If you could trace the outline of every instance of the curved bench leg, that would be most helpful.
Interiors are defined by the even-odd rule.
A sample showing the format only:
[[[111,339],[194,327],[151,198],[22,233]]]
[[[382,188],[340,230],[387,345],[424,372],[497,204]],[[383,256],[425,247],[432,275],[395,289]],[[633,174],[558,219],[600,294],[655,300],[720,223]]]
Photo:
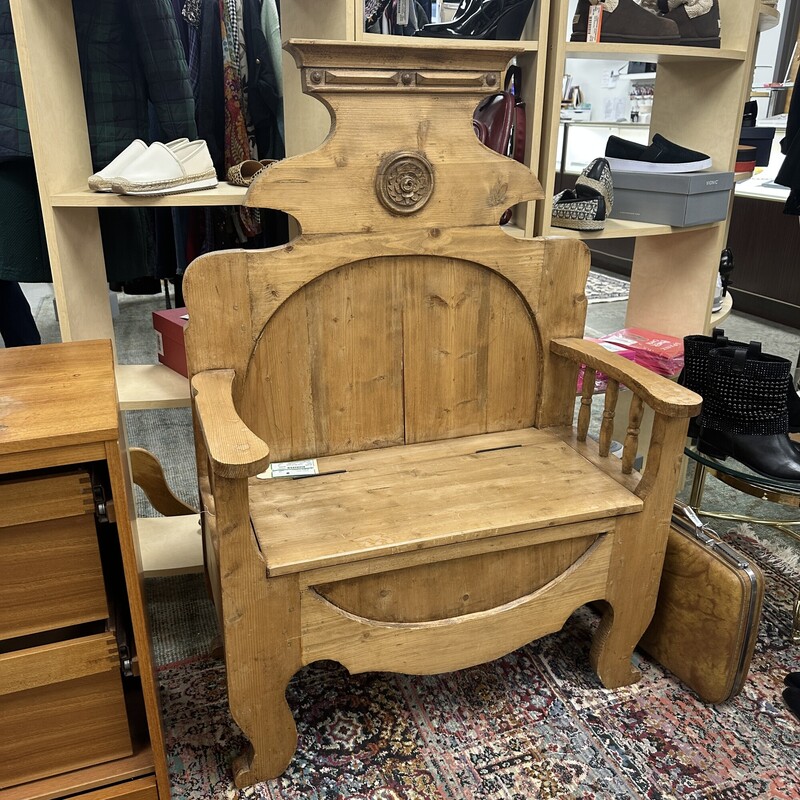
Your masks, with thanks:
[[[232,715],[251,744],[234,762],[234,780],[237,787],[242,788],[280,775],[290,763],[297,747],[297,732],[295,722],[284,693],[292,676],[300,667],[298,637],[292,635],[299,599],[296,580],[291,576],[269,579],[264,576],[253,588],[261,597],[256,609],[247,609],[242,617],[226,624],[226,657],[228,676],[229,703]],[[236,630],[234,643],[229,633],[231,626]]]
[[[234,780],[239,789],[280,775],[292,760],[297,742],[296,726],[285,697],[285,691],[292,675],[302,667],[300,647],[300,599],[297,574],[269,578],[249,522],[246,481],[218,477],[215,485],[220,562],[222,614],[229,700],[231,714],[251,743],[234,764]]]
[[[610,605],[606,605],[599,627],[595,634],[590,651],[590,662],[605,688],[614,689],[637,682],[642,674],[632,666],[631,660],[633,652],[647,625],[639,632],[631,631],[626,621],[615,616],[614,610]]]
[[[244,788],[259,782],[277,777],[287,768],[295,752],[297,743],[297,732],[295,722],[285,698],[285,690],[288,680],[281,686],[267,678],[253,684],[246,700],[250,711],[250,723],[247,730],[241,727],[251,742],[240,755],[235,758],[233,765],[234,783],[239,788]],[[274,684],[267,690],[266,683]],[[238,720],[236,712],[233,717]]]
[[[604,686],[610,690],[637,682],[642,675],[632,666],[631,659],[635,648],[649,625],[655,609],[669,529],[669,515],[664,523],[655,521],[649,513],[642,513],[618,519],[609,573],[609,581],[606,599],[607,605],[591,646],[590,660]]]

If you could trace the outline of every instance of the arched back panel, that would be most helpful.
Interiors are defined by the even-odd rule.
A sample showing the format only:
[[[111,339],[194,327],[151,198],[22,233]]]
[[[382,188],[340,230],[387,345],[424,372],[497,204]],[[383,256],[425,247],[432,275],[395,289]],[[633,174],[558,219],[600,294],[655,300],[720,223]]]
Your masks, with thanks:
[[[357,261],[321,275],[292,294],[269,319],[255,345],[242,386],[240,409],[247,424],[270,445],[273,460],[286,460],[520,428],[534,424],[539,393],[541,344],[535,322],[523,298],[508,280],[487,268],[463,259],[428,256],[387,256]]]

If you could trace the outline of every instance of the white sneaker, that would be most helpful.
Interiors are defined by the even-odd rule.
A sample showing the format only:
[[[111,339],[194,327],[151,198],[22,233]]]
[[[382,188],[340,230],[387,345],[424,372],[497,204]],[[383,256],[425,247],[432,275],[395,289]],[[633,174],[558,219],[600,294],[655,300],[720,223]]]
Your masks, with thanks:
[[[217,183],[216,171],[205,141],[196,140],[181,144],[173,148],[158,142],[152,144],[117,177],[112,180],[112,190],[119,194],[139,196],[155,196],[180,193],[215,187]]]
[[[718,273],[717,277],[715,293],[712,305],[712,313],[715,313],[721,310],[723,306],[723,289],[721,277]]]
[[[122,174],[125,169],[147,150],[147,145],[140,139],[136,139],[131,143],[105,167],[88,178],[89,188],[95,191],[106,192],[112,192],[112,180]],[[170,141],[166,146],[171,149],[190,142],[186,137]]]

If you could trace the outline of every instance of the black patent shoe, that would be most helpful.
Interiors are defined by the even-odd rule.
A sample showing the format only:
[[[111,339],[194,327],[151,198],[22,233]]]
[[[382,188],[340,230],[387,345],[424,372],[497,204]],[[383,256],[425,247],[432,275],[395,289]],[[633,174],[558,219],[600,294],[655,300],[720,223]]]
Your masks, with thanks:
[[[448,38],[495,39],[508,40],[518,40],[521,36],[534,0],[483,0],[473,14],[467,14],[443,28],[432,32],[427,25],[417,31],[415,35]]]
[[[447,22],[429,23],[416,31],[414,36],[439,36],[443,30],[456,24],[465,17],[475,13],[481,5],[482,0],[462,0],[452,19]]]

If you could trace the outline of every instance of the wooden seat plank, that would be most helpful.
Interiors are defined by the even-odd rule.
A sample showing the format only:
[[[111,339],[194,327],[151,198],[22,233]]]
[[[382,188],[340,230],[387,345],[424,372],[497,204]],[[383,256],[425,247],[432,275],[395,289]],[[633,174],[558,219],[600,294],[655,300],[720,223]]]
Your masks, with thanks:
[[[250,509],[254,529],[271,576],[461,542],[636,512],[642,509],[642,501],[565,444],[555,433],[545,430],[527,429],[319,458],[319,477],[250,480]]]

